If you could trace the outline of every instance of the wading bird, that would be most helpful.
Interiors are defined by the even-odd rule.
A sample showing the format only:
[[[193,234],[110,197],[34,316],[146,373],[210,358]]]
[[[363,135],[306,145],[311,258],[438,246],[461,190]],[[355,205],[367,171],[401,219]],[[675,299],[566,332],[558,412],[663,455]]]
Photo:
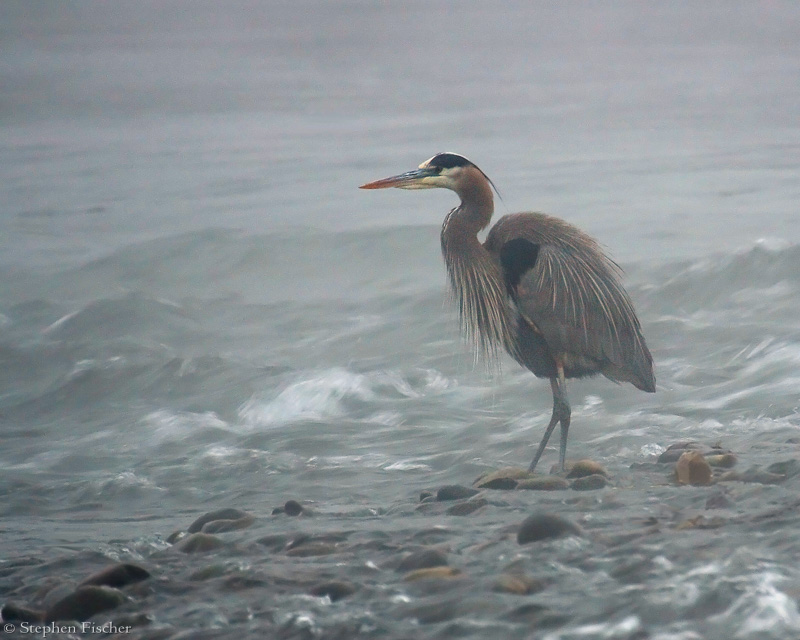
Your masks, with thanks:
[[[600,373],[615,382],[629,382],[643,391],[655,392],[654,366],[631,301],[619,281],[621,271],[591,237],[561,219],[538,213],[520,213],[503,216],[492,228],[483,244],[477,234],[488,226],[494,210],[491,180],[471,160],[454,153],[440,153],[425,161],[415,170],[360,186],[364,189],[400,188],[405,189],[447,188],[455,192],[462,202],[445,217],[441,232],[441,244],[450,284],[458,304],[462,328],[479,354],[492,359],[501,347],[536,376],[550,378],[553,397],[553,413],[529,469],[533,472],[556,425],[560,422],[560,470],[564,470],[571,411],[564,379],[592,376]]]

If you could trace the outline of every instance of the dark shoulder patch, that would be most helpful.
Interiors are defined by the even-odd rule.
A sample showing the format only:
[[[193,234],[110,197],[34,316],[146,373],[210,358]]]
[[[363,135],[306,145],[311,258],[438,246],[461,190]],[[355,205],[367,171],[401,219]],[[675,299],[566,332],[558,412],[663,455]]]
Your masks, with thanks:
[[[467,166],[471,166],[474,164],[463,156],[452,153],[439,153],[432,158],[427,165],[444,169]]]
[[[506,287],[513,293],[523,274],[534,266],[537,260],[540,246],[522,238],[517,238],[504,243],[500,250],[500,259],[503,270]]]

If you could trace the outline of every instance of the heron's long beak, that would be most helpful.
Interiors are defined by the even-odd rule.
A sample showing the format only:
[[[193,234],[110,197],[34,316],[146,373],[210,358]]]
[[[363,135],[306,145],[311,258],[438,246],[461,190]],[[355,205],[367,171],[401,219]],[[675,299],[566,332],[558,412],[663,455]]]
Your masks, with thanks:
[[[402,174],[379,180],[362,185],[358,188],[365,189],[379,189],[395,187],[405,189],[418,189],[435,188],[437,185],[425,182],[426,178],[431,178],[438,175],[438,170],[429,168],[419,168]]]

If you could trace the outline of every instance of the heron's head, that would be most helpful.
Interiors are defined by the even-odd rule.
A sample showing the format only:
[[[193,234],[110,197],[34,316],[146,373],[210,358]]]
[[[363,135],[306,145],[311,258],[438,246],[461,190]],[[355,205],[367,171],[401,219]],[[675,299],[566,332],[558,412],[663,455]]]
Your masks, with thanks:
[[[473,163],[465,157],[455,153],[445,152],[436,155],[422,163],[417,169],[401,174],[362,185],[360,189],[379,189],[392,187],[406,189],[446,188],[460,194],[479,183],[494,186],[486,175]]]

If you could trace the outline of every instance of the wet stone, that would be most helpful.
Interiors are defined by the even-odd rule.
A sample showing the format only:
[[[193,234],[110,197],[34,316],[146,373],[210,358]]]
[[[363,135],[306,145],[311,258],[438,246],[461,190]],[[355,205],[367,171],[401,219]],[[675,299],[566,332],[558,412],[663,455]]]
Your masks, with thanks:
[[[407,572],[422,569],[443,566],[447,566],[448,563],[446,555],[441,551],[434,549],[424,549],[407,555],[400,563],[397,568],[397,572]]]
[[[670,463],[677,462],[682,455],[688,451],[696,451],[702,454],[712,454],[713,450],[706,445],[696,442],[690,441],[673,444],[669,446],[659,457],[657,461],[660,463]]]
[[[757,467],[752,467],[744,471],[730,471],[723,474],[718,478],[718,482],[731,482],[733,481],[747,483],[770,484],[777,484],[786,480],[786,475],[776,474]]]
[[[521,523],[517,536],[518,544],[525,544],[537,541],[571,535],[581,535],[581,529],[573,523],[557,515],[545,513],[531,515]]]
[[[474,488],[457,485],[448,485],[443,487],[442,487],[437,491],[436,498],[439,501],[451,501],[467,499],[479,493],[479,490]]]
[[[172,533],[167,537],[166,542],[169,544],[174,545],[178,541],[185,537],[188,533],[182,530],[177,530]]]
[[[543,582],[532,577],[521,574],[507,574],[499,575],[492,587],[492,591],[517,595],[528,595],[542,590],[546,587]]]
[[[679,484],[701,485],[707,485],[711,483],[712,474],[710,466],[706,461],[702,453],[695,451],[685,451],[678,460],[675,467],[675,472],[677,480]]]
[[[247,517],[253,517],[249,514],[236,508],[225,508],[207,513],[199,517],[189,526],[188,531],[190,534],[200,532],[207,523],[217,520],[238,520]]]
[[[464,516],[469,515],[489,504],[485,498],[481,498],[456,504],[449,508],[446,513],[449,515],[458,516]]]
[[[136,565],[127,563],[120,563],[108,567],[90,576],[80,583],[80,586],[94,585],[99,586],[103,585],[117,588],[121,588],[147,579],[151,574],[145,569]]]
[[[519,481],[516,487],[517,490],[531,490],[548,491],[565,490],[569,488],[570,484],[567,480],[558,476],[550,475],[537,475],[533,477]]]
[[[406,574],[403,578],[404,581],[409,582],[426,579],[450,579],[463,576],[462,572],[458,569],[445,566],[439,566],[437,567],[424,568],[414,570]]]
[[[714,454],[706,455],[705,458],[706,462],[712,467],[723,468],[731,468],[737,463],[737,459],[735,455],[731,453],[726,453],[722,454]]]
[[[608,483],[606,476],[599,474],[592,474],[594,475],[581,476],[573,480],[570,486],[573,490],[581,491],[596,490],[605,487]]]
[[[570,479],[581,478],[588,476],[597,475],[608,477],[608,473],[604,467],[595,461],[588,459],[584,459],[572,462],[568,461],[565,466],[567,471],[566,477]]]
[[[329,581],[313,586],[309,593],[318,597],[327,597],[333,602],[340,600],[351,595],[356,592],[356,588],[352,583],[344,581]]]
[[[298,502],[294,500],[288,500],[284,505],[283,509],[286,514],[290,516],[297,516],[301,514],[304,510],[303,506]]]
[[[425,502],[425,501],[435,497],[434,493],[431,491],[425,490],[420,493],[419,501],[421,502]]]
[[[239,530],[247,528],[253,525],[255,521],[254,517],[248,514],[247,516],[237,519],[228,519],[214,520],[203,525],[202,532],[210,534],[217,533],[221,533]]]
[[[473,486],[482,489],[508,490],[512,490],[516,488],[519,481],[533,477],[535,475],[525,469],[514,467],[508,467],[492,472],[488,472],[480,476],[474,481]]]
[[[23,622],[34,623],[41,622],[44,617],[44,612],[21,606],[11,602],[6,602],[0,610],[0,615],[5,622]]]
[[[210,534],[198,532],[199,533],[193,533],[180,540],[174,547],[178,550],[184,553],[201,553],[214,550],[224,546],[224,542],[220,539]]]
[[[118,590],[110,587],[89,585],[80,587],[57,602],[48,609],[45,614],[45,620],[49,622],[53,621],[70,620],[84,621],[101,612],[113,609],[125,602],[125,596]]]

